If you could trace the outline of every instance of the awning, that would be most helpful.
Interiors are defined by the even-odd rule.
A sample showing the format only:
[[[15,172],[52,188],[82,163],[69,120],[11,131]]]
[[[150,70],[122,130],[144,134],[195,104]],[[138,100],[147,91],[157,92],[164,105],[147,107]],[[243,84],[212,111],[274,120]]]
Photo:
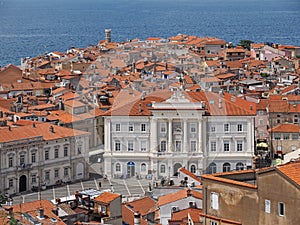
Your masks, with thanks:
[[[259,143],[255,146],[257,147],[268,148],[268,144],[264,142],[260,142],[262,143]]]

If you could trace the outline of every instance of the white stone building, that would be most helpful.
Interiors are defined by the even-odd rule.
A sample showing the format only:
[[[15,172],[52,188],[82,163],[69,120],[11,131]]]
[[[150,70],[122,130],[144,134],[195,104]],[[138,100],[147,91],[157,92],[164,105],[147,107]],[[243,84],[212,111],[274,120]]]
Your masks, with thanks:
[[[225,170],[243,169],[251,165],[254,152],[254,126],[255,104],[251,103],[228,94],[219,94],[208,92],[180,92],[158,91],[142,97],[138,96],[128,104],[114,107],[104,115],[105,139],[104,168],[106,175],[110,177],[152,176],[156,178],[172,176],[177,173],[179,168],[184,167],[197,175],[208,172],[219,172]]]
[[[33,123],[30,125],[15,127],[11,127],[0,130],[0,192],[11,194],[29,190],[34,186],[36,187],[44,185],[54,185],[58,180],[67,181],[72,181],[86,179],[89,177],[88,164],[89,133],[85,132],[57,126],[45,123]]]

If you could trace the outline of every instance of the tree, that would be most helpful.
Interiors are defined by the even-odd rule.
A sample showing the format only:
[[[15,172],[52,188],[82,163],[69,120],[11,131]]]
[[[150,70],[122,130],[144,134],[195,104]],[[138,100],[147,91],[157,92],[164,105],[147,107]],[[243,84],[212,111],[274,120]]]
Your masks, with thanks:
[[[247,49],[250,50],[250,45],[255,42],[251,41],[252,40],[240,40],[239,44],[238,45],[238,46],[242,46],[242,47]]]

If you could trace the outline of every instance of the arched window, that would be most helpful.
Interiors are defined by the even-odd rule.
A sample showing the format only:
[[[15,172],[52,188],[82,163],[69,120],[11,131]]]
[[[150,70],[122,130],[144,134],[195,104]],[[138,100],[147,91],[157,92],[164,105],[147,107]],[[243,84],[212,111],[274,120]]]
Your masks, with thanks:
[[[196,173],[196,166],[195,165],[191,165],[190,170],[192,173]]]
[[[146,172],[146,165],[147,164],[143,163],[141,165],[141,172]]]
[[[121,167],[120,163],[117,163],[116,166],[116,172],[120,172],[121,171]]]
[[[223,166],[223,172],[229,172],[231,170],[231,166],[230,163],[224,163]]]
[[[161,165],[160,168],[160,173],[165,173],[166,170],[166,166],[165,165]]]
[[[244,164],[240,162],[236,164],[236,170],[244,170]]]
[[[216,173],[217,166],[216,165],[213,161],[212,164],[211,162],[208,168],[208,172],[209,174]]]

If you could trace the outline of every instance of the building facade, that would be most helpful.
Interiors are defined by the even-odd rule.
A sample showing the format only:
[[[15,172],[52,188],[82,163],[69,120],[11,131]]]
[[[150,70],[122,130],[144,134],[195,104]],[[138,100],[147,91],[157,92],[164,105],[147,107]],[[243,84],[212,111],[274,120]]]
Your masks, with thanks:
[[[86,179],[88,178],[88,160],[89,138],[89,133],[70,129],[44,123],[33,124],[31,125],[9,128],[6,130],[1,130],[0,150],[0,192],[11,194],[29,190],[34,187],[45,187],[50,185],[54,185],[58,182],[63,181],[72,181]]]
[[[215,93],[197,92],[191,93],[178,91],[172,92],[166,91],[135,99],[132,103],[111,110],[104,115],[105,139],[104,168],[106,175],[114,177],[148,176],[158,178],[176,175],[179,168],[184,167],[196,174],[219,172],[224,170],[224,163],[227,170],[242,169],[252,166],[251,162],[254,152],[254,123],[255,109],[247,110],[243,107],[249,107],[245,100],[242,106],[238,100],[234,101],[228,100],[228,96],[221,96]]]

